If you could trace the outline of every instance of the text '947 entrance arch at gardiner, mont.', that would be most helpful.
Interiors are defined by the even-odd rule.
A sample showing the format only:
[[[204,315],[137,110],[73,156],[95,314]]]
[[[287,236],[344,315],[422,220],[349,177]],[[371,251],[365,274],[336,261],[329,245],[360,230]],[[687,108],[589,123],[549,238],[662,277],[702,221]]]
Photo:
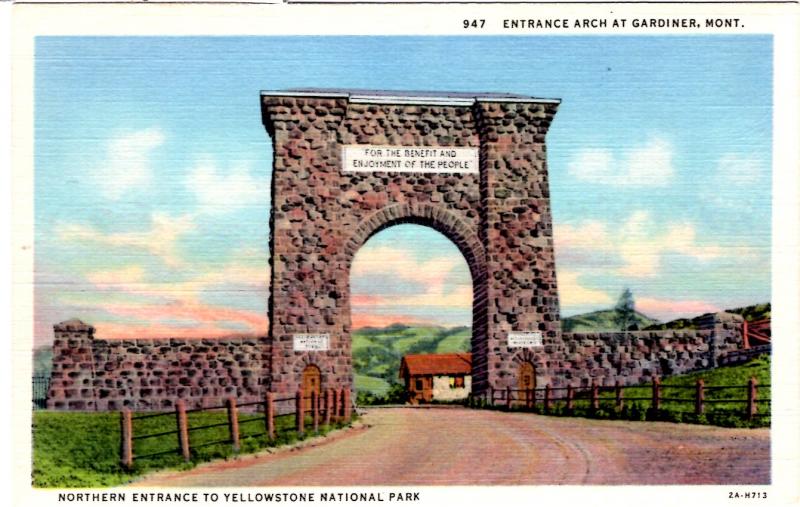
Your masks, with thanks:
[[[303,372],[310,364],[320,368],[322,386],[352,388],[351,333],[349,272],[355,253],[374,234],[397,223],[414,223],[432,227],[452,240],[463,254],[471,271],[473,291],[473,394],[516,386],[519,367],[526,362],[535,367],[537,376],[550,376],[544,353],[552,353],[561,341],[546,160],[545,136],[560,101],[518,95],[309,89],[262,92],[262,119],[273,142],[274,160],[272,187],[270,308],[271,391],[292,393],[302,382]]]

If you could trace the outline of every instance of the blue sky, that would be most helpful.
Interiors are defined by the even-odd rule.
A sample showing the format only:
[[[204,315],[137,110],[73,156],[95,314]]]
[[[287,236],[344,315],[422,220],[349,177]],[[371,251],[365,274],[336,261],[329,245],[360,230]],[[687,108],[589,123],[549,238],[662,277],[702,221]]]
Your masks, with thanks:
[[[39,37],[36,46],[35,135],[36,341],[48,340],[52,323],[75,316],[93,323],[104,336],[193,336],[266,331],[270,143],[260,121],[259,90],[295,87],[335,87],[510,92],[563,99],[547,140],[562,315],[609,307],[624,287],[632,288],[640,310],[663,319],[770,300],[770,202],[772,122],[772,41],[770,36],[679,37]],[[352,274],[354,323],[425,322],[452,325],[470,324],[470,280],[466,265],[453,245],[432,229],[400,225],[379,234],[360,250]]]

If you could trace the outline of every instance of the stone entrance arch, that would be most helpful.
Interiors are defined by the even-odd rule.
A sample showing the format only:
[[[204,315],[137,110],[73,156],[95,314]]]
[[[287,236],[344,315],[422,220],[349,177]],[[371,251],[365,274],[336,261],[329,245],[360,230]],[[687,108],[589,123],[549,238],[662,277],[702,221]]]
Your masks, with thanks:
[[[292,90],[262,92],[262,120],[273,142],[272,209],[270,219],[271,275],[270,279],[269,386],[273,392],[290,392],[301,386],[303,368],[313,360],[332,387],[352,388],[351,334],[349,271],[355,253],[374,233],[398,223],[415,223],[430,226],[451,239],[466,258],[473,280],[473,393],[515,385],[517,370],[514,358],[520,347],[539,347],[545,352],[561,349],[560,326],[544,138],[559,102],[518,95],[337,90]]]

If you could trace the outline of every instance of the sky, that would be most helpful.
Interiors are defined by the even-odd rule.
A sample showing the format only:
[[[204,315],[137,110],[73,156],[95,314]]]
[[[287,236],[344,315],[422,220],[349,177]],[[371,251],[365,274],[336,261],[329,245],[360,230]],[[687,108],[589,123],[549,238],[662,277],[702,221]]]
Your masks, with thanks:
[[[772,37],[752,36],[651,37],[39,37],[36,42],[35,99],[35,341],[42,344],[51,339],[53,324],[74,317],[93,324],[101,337],[207,337],[267,332],[269,182],[272,162],[271,146],[260,119],[259,90],[299,87],[322,87],[509,92],[563,100],[547,137],[551,199],[561,312],[564,316],[611,307],[625,287],[632,289],[638,310],[661,321],[770,300],[772,92]],[[465,261],[454,244],[436,231],[421,226],[400,225],[372,237],[357,254],[351,273],[353,327],[404,322],[450,326],[471,324],[471,280]]]

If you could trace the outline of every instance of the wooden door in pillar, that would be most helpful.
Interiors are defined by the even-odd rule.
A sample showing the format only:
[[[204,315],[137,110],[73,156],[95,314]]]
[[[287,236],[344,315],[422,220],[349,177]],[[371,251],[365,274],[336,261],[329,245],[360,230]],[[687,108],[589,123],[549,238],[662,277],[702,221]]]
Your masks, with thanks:
[[[517,388],[524,390],[535,389],[536,385],[535,378],[535,371],[534,367],[531,363],[526,361],[520,364],[518,371],[518,384]]]

